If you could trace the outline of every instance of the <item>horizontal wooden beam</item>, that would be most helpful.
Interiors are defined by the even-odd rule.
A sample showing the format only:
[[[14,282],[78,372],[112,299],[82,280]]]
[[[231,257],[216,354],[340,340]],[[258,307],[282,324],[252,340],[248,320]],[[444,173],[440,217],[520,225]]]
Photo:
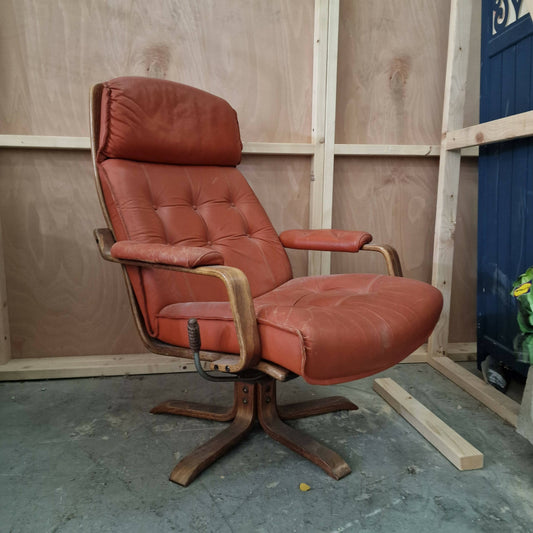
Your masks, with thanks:
[[[191,372],[196,371],[194,364],[191,360],[147,353],[139,354],[105,355],[66,357],[34,358],[12,359],[4,365],[0,365],[0,381],[11,381],[44,379],[86,377],[108,376],[168,373]]]
[[[48,136],[26,135],[0,135],[0,147],[45,149],[59,149],[90,150],[90,141],[88,137]],[[243,153],[248,154],[301,155],[313,155],[316,147],[310,143],[280,143],[246,142],[243,145]]]
[[[498,391],[493,387],[447,357],[429,357],[428,362],[430,365],[467,392],[513,426],[517,426],[518,415],[520,408],[520,404]]]
[[[315,145],[310,143],[279,143],[243,142],[243,154],[288,155],[314,155],[315,151]]]
[[[455,150],[467,147],[477,146],[519,138],[533,136],[533,111],[530,111],[518,114],[473,126],[453,131],[449,131],[446,135],[446,150]]]
[[[61,149],[90,150],[90,141],[88,137],[54,136],[24,135],[4,135],[0,135],[0,147],[5,148]]]
[[[468,342],[464,343],[449,343],[448,348],[447,355],[451,360],[459,362],[474,361],[477,359],[477,344],[474,342]],[[400,363],[423,363],[428,362],[428,346],[425,344],[419,348]]]
[[[468,442],[390,378],[380,378],[374,380],[373,389],[433,445],[459,470],[470,470],[483,468],[483,454]]]
[[[105,355],[54,357],[39,357],[12,359],[4,364],[0,364],[0,381],[64,378],[106,376],[130,374],[149,374],[183,372],[193,372],[197,370],[191,360],[147,353],[139,354]],[[450,345],[451,354],[461,360],[470,359],[475,352],[475,343],[459,343]],[[428,361],[427,346],[423,345],[401,363],[424,363]]]
[[[416,350],[405,359],[400,362],[401,364],[422,363],[426,363],[428,355],[427,354],[427,345],[424,345]]]
[[[465,342],[463,343],[448,343],[447,355],[451,360],[460,362],[469,361],[477,361],[477,342]]]
[[[436,157],[440,155],[440,146],[436,145],[383,145],[361,144],[334,144],[334,152],[335,156],[383,156],[416,157]],[[0,148],[50,149],[65,150],[90,150],[90,142],[88,137],[52,136],[24,135],[0,135]],[[316,146],[311,143],[279,143],[257,142],[243,142],[243,154],[272,155],[315,155]],[[478,153],[477,146],[463,151],[461,155],[477,157]]]
[[[367,144],[335,144],[335,155],[354,156],[424,156],[428,157],[433,156],[438,156],[440,151],[440,146],[436,145],[395,145],[381,144],[377,145]]]
[[[335,155],[340,156],[378,156],[401,157],[439,157],[441,149],[439,145],[389,145],[385,144],[381,145],[363,144],[335,144]],[[480,150],[476,147],[463,149],[461,155],[467,157],[478,157]]]

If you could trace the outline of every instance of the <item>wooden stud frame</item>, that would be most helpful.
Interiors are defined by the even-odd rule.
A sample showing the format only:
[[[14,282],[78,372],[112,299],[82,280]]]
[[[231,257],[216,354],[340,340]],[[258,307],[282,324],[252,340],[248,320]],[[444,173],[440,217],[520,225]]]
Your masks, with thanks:
[[[520,405],[484,382],[447,357],[449,352],[448,335],[455,228],[457,207],[457,194],[459,182],[460,149],[533,135],[533,111],[519,114],[463,129],[464,98],[464,88],[466,77],[469,39],[468,34],[471,17],[473,0],[452,0],[451,9],[442,134],[433,264],[433,284],[443,292],[445,302],[442,317],[429,340],[427,361],[430,365],[473,396],[510,424],[516,428]]]
[[[403,389],[390,378],[379,378],[374,380],[373,389],[448,459],[458,470],[468,470],[479,469],[483,467],[483,454],[459,435],[451,428]]]
[[[477,156],[478,145],[533,135],[533,111],[468,128],[462,128],[470,23],[473,0],[451,0],[449,39],[444,101],[441,145],[376,145],[335,143],[335,118],[339,17],[339,0],[315,0],[312,121],[312,143],[272,143],[244,142],[244,154],[307,155],[313,158],[309,227],[314,228],[331,228],[333,193],[334,156],[385,156],[440,157],[432,283],[444,293],[445,305],[443,315],[427,347],[417,350],[406,362],[427,362],[469,392],[514,426],[519,406],[491,387],[483,387],[484,382],[457,365],[453,360],[468,360],[475,351],[475,343],[448,344],[448,336],[451,287],[460,156]],[[1,238],[0,234],[0,379],[27,379],[162,372],[190,370],[190,362],[153,355],[89,356],[10,360],[7,300]],[[36,136],[32,135],[0,135],[0,147],[70,150],[89,150],[89,137]],[[330,270],[330,254],[309,253],[308,274],[327,274]]]

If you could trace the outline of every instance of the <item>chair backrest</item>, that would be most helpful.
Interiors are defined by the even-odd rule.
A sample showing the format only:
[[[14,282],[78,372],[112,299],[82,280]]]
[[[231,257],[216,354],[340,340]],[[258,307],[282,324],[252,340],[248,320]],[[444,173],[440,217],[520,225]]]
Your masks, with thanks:
[[[291,267],[284,249],[266,214],[252,190],[236,166],[240,161],[242,147],[236,113],[226,101],[203,91],[170,81],[136,77],[116,78],[93,89],[93,153],[105,215],[117,240],[129,240],[147,243],[178,244],[215,249],[224,257],[224,264],[240,268],[248,277],[253,297],[269,292],[292,277]],[[202,301],[223,301],[227,299],[222,283],[214,279],[155,269],[140,269],[129,267],[128,274],[149,334],[157,338],[157,313],[167,305],[179,302]]]

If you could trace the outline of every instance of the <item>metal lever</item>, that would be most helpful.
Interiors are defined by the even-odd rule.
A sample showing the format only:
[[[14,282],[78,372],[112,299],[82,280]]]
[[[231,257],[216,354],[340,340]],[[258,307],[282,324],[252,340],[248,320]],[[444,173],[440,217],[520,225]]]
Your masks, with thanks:
[[[209,381],[218,382],[238,381],[238,377],[234,376],[213,376],[207,373],[203,368],[200,361],[200,356],[201,340],[199,326],[197,320],[194,318],[189,319],[187,328],[188,332],[189,345],[193,353],[195,366],[200,376]]]
[[[187,325],[188,332],[189,346],[193,352],[199,352],[201,347],[201,340],[199,326],[197,320],[192,317],[188,322],[188,327]]]
[[[201,340],[199,326],[197,320],[194,318],[190,318],[187,327],[189,344],[194,356],[194,362],[196,369],[200,376],[209,381],[216,382],[233,382],[237,381],[248,382],[253,382],[257,381],[263,377],[263,374],[259,372],[257,375],[253,375],[249,377],[235,375],[225,376],[214,376],[206,372],[201,365],[200,356]]]

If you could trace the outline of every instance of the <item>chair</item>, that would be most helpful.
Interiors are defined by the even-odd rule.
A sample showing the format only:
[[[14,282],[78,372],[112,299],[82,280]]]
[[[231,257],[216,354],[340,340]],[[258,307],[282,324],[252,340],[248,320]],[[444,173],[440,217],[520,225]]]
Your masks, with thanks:
[[[440,292],[426,283],[401,277],[400,262],[392,247],[371,245],[372,235],[362,231],[290,230],[277,235],[260,203],[238,169],[242,147],[236,113],[227,102],[209,93],[170,81],[126,76],[93,86],[91,93],[91,139],[96,185],[108,228],[94,231],[103,258],[122,265],[136,325],[146,347],[154,353],[195,359],[198,371],[209,380],[234,381],[234,404],[229,408],[169,399],[151,411],[231,422],[225,430],[181,460],[171,473],[170,480],[185,486],[248,433],[257,420],[268,435],[315,463],[336,480],[351,472],[346,462],[335,452],[283,422],[287,420],[358,407],[340,396],[283,406],[276,404],[276,383],[302,376],[310,384],[325,385],[347,382],[375,374],[395,365],[426,341],[438,318],[443,304]],[[293,278],[285,248],[347,252],[372,251],[382,253],[390,275],[354,274]]]

